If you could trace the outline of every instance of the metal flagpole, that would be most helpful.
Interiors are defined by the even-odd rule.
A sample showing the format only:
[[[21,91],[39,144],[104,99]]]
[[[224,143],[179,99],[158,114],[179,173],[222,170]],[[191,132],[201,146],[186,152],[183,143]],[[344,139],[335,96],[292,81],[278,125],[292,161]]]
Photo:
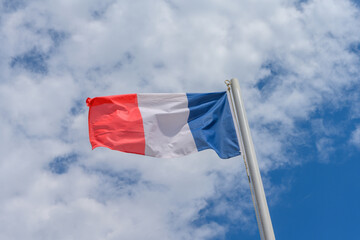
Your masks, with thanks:
[[[248,166],[251,181],[254,193],[254,197],[253,199],[255,207],[255,211],[258,216],[260,220],[260,224],[258,220],[260,235],[266,240],[275,240],[275,237],[272,224],[268,207],[264,190],[259,169],[254,147],[246,114],[244,104],[242,100],[239,83],[237,79],[233,78],[231,81],[231,89],[235,107],[236,111],[237,119],[239,123],[242,141],[245,149],[246,158]]]
[[[256,200],[254,195],[254,191],[251,179],[249,174],[249,170],[248,170],[245,150],[240,131],[240,127],[239,124],[235,124],[236,133],[239,140],[240,151],[242,152],[242,156],[244,161],[244,164],[247,175],[252,199],[255,211],[257,223],[258,223],[258,227],[260,234],[260,238],[263,240],[264,238],[262,228],[256,203]],[[238,123],[238,120],[236,115],[235,114],[234,104],[233,99],[231,92],[231,83],[229,80],[225,80],[225,84],[227,85],[228,89],[227,88],[228,95],[228,99],[231,106],[231,111],[234,121],[234,122]]]

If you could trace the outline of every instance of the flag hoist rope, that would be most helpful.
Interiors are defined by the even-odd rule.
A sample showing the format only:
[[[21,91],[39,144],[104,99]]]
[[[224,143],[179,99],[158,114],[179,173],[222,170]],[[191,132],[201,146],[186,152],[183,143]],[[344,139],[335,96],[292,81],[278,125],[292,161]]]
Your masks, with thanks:
[[[228,88],[228,95],[234,119],[238,124],[235,124],[241,147],[243,157],[248,178],[255,211],[260,234],[262,240],[275,240],[275,237],[268,207],[258,165],[249,127],[244,106],[241,95],[239,83],[237,79],[231,79],[231,81],[227,80],[225,82]]]

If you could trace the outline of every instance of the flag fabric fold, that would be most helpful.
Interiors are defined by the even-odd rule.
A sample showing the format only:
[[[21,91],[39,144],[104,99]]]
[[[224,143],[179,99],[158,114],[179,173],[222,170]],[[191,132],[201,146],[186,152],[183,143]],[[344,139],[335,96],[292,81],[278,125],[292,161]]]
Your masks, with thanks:
[[[240,154],[239,144],[226,92],[215,92],[213,93],[189,93],[129,94],[90,98],[86,100],[89,111],[89,138],[93,149],[97,147],[105,147],[115,150],[161,158],[168,158],[179,157],[207,149],[213,149],[220,158],[230,158]]]

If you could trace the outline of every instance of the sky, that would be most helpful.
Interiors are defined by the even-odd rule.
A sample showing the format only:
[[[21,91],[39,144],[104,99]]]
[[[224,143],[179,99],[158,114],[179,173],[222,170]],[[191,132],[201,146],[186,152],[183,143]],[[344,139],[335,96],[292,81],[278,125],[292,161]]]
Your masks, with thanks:
[[[360,90],[360,1],[340,0],[229,0],[191,1],[169,0],[138,1],[126,0],[57,0],[1,0],[0,8],[0,240],[61,240],[84,239],[92,240],[143,239],[203,240],[224,239],[260,239],[243,161],[241,157],[220,160],[211,149],[177,159],[159,159],[123,153],[103,148],[91,150],[88,135],[86,97],[132,93],[218,92],[226,90],[224,79],[238,78],[241,86],[276,238],[281,239],[356,239],[358,226],[360,194]]]

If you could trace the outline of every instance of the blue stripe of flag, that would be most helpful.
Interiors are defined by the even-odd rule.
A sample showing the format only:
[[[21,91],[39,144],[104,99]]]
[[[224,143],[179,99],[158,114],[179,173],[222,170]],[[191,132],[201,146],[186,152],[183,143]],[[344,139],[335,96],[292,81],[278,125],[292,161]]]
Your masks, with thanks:
[[[189,126],[195,141],[196,146],[199,152],[206,149],[213,149],[221,159],[230,158],[239,155],[240,153],[239,145],[233,120],[226,92],[216,92],[214,93],[187,93],[188,102],[188,106],[190,110],[188,121]]]

